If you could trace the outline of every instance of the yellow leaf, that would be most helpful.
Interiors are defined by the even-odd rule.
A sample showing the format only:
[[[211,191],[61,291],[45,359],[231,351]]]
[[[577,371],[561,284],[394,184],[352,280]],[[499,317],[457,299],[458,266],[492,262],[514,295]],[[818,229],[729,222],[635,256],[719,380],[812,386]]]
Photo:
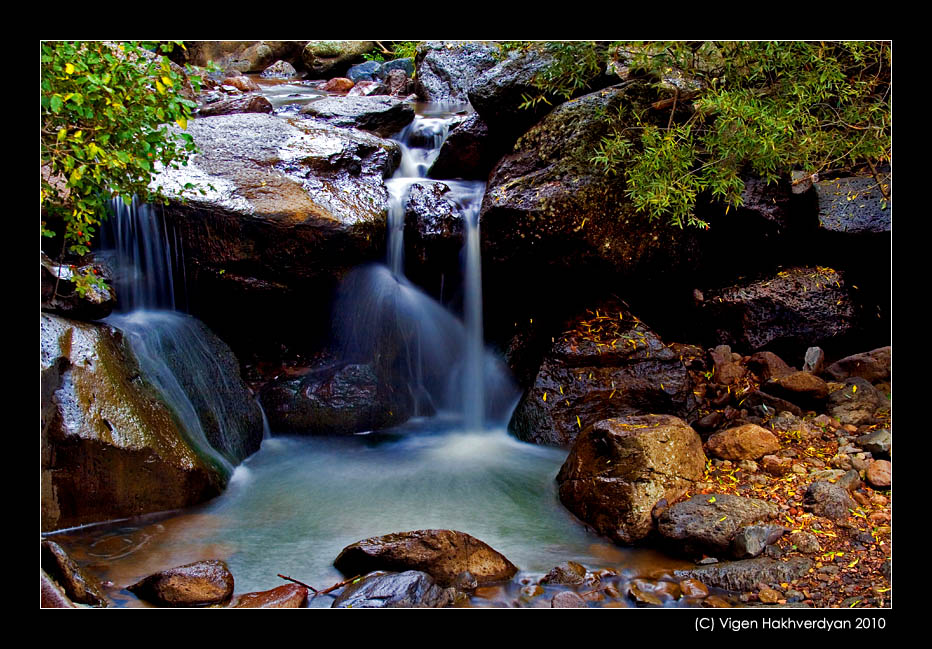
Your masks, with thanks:
[[[166,89],[164,85],[159,81],[156,81],[156,85],[157,89],[160,94],[164,94],[166,93]]]
[[[716,502],[716,498],[713,496],[709,498],[707,502],[709,503],[713,503]]]
[[[547,394],[548,393],[544,392],[542,399],[545,403],[546,402]]]
[[[581,422],[579,417],[578,415],[576,416],[578,427],[581,428]]]
[[[162,76],[161,79],[165,86],[172,87],[173,87],[173,83],[171,79],[170,78],[166,76]]]
[[[74,66],[70,63],[66,63],[65,68],[66,75],[67,74],[73,74],[75,70]]]
[[[182,129],[186,129],[187,125],[187,121],[185,117],[179,117],[176,121],[176,122]]]

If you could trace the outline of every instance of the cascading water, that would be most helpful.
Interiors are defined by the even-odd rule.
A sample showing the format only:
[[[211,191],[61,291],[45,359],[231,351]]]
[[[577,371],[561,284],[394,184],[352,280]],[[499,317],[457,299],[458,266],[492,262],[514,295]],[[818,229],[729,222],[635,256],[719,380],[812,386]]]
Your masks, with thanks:
[[[503,425],[519,395],[502,363],[485,349],[483,338],[481,272],[478,217],[485,186],[483,182],[427,179],[426,175],[448,133],[453,117],[418,117],[396,137],[402,149],[401,163],[393,178],[385,182],[390,195],[386,263],[354,270],[343,284],[336,311],[336,329],[345,355],[370,361],[398,356],[400,360],[392,368],[411,393],[416,414],[458,413],[468,430],[481,431],[489,424]],[[462,221],[464,234],[463,321],[406,279],[404,271],[404,231],[408,197],[414,184],[440,183],[446,187],[445,198],[454,206]]]

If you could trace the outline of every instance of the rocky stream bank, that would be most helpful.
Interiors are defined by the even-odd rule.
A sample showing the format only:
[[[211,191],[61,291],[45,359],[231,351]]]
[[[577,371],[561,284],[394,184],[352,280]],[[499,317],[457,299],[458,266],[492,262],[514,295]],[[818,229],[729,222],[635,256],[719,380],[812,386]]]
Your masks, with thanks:
[[[187,128],[201,150],[186,169],[159,175],[166,188],[193,182],[207,189],[166,205],[158,217],[179,243],[193,328],[206,339],[215,374],[201,389],[231,404],[232,433],[204,400],[193,400],[204,438],[224,457],[206,458],[144,367],[131,335],[106,318],[120,304],[117,292],[77,296],[67,280],[75,266],[89,264],[111,277],[107,260],[92,256],[69,268],[43,254],[40,347],[42,462],[41,605],[106,607],[129,596],[153,606],[298,608],[327,602],[334,607],[731,607],[884,608],[892,603],[892,348],[888,345],[890,208],[863,174],[830,178],[800,192],[788,179],[768,186],[749,176],[742,208],[730,213],[711,203],[700,206],[713,228],[692,233],[638,217],[617,181],[582,163],[607,129],[600,117],[622,105],[652,106],[674,90],[609,66],[571,99],[523,112],[518,107],[547,56],[534,50],[502,55],[494,44],[423,42],[413,60],[362,62],[374,42],[249,42],[206,42],[187,48],[191,63],[219,62],[223,70],[198,98],[198,117]],[[530,573],[466,530],[414,529],[358,540],[332,559],[345,581],[307,584],[295,573],[261,591],[237,593],[235,576],[221,558],[163,567],[129,583],[101,583],[86,552],[69,557],[69,527],[187,507],[223,493],[233,467],[257,450],[268,433],[338,437],[378,431],[406,421],[416,410],[411,396],[395,379],[409,349],[397,333],[370,332],[382,345],[370,358],[345,358],[332,336],[334,308],[354,268],[384,260],[393,198],[386,185],[407,155],[394,135],[423,118],[439,120],[419,137],[443,142],[403,206],[405,276],[453,313],[463,310],[462,226],[450,178],[486,182],[480,214],[486,340],[504,359],[521,392],[507,429],[522,442],[561,449],[568,454],[554,481],[561,506],[610,545],[656,549],[665,559],[649,571],[569,556],[547,573]],[[175,368],[185,366],[180,345],[173,342]],[[199,386],[193,373],[181,372],[183,384]]]

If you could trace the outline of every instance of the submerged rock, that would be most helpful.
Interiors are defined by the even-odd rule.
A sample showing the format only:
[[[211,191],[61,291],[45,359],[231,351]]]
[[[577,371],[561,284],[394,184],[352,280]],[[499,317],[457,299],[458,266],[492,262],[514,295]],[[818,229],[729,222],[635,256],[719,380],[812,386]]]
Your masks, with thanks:
[[[234,587],[234,579],[225,562],[217,560],[206,560],[188,564],[153,574],[126,588],[141,598],[161,606],[172,607],[182,607],[205,606],[222,603],[231,597]]]
[[[236,602],[231,608],[304,608],[307,602],[308,591],[306,587],[296,584],[286,584],[270,590],[243,594],[237,598]]]
[[[377,570],[390,570],[399,571],[414,570],[426,572],[441,585],[447,586],[455,583],[458,575],[468,570],[474,577],[478,585],[510,579],[519,570],[502,555],[483,542],[465,533],[451,530],[418,530],[365,539],[344,548],[333,565],[345,575],[361,575]]]
[[[646,538],[653,528],[652,509],[662,498],[672,503],[703,477],[706,460],[698,434],[683,421],[675,417],[664,415],[643,415],[616,418],[598,422],[586,428],[579,436],[557,477],[560,500],[571,512],[601,533],[620,543],[633,544]]]
[[[443,588],[427,573],[415,570],[409,570],[400,573],[377,571],[371,573],[347,586],[332,604],[332,608],[441,608],[453,604],[456,596],[454,588]]]

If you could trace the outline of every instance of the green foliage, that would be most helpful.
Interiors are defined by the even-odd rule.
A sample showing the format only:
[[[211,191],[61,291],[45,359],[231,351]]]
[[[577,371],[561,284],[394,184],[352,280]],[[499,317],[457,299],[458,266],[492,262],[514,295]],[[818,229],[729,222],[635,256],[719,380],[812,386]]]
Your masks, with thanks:
[[[373,61],[383,62],[389,60],[404,58],[414,58],[419,41],[395,41],[390,44],[391,50],[380,44],[382,48],[381,51],[367,53],[362,56],[367,61]]]
[[[676,225],[709,226],[693,213],[699,195],[708,195],[726,204],[726,210],[741,205],[742,173],[749,171],[772,183],[794,171],[803,171],[807,177],[832,171],[876,165],[891,159],[890,42],[872,42],[617,42],[602,48],[593,43],[536,44],[558,55],[554,64],[534,81],[542,95],[524,102],[530,106],[546,94],[570,97],[603,61],[627,66],[630,79],[654,80],[658,97],[666,97],[665,102],[624,109],[610,118],[609,132],[590,159],[607,173],[624,176],[627,194],[638,209],[653,218],[663,217]]]
[[[86,255],[98,226],[106,215],[110,198],[120,196],[129,205],[134,195],[150,202],[165,198],[161,190],[148,188],[160,167],[175,167],[184,163],[196,147],[190,134],[173,132],[168,125],[174,123],[185,129],[197,104],[181,95],[186,78],[170,66],[168,58],[159,52],[169,52],[174,44],[149,42],[88,42],[48,41],[41,43],[41,121],[40,206],[52,217],[60,217],[65,225],[64,244],[70,254]],[[43,237],[55,234],[44,221],[40,226]],[[196,93],[199,89],[199,78],[194,75],[187,77]],[[85,287],[100,280],[87,277]]]

